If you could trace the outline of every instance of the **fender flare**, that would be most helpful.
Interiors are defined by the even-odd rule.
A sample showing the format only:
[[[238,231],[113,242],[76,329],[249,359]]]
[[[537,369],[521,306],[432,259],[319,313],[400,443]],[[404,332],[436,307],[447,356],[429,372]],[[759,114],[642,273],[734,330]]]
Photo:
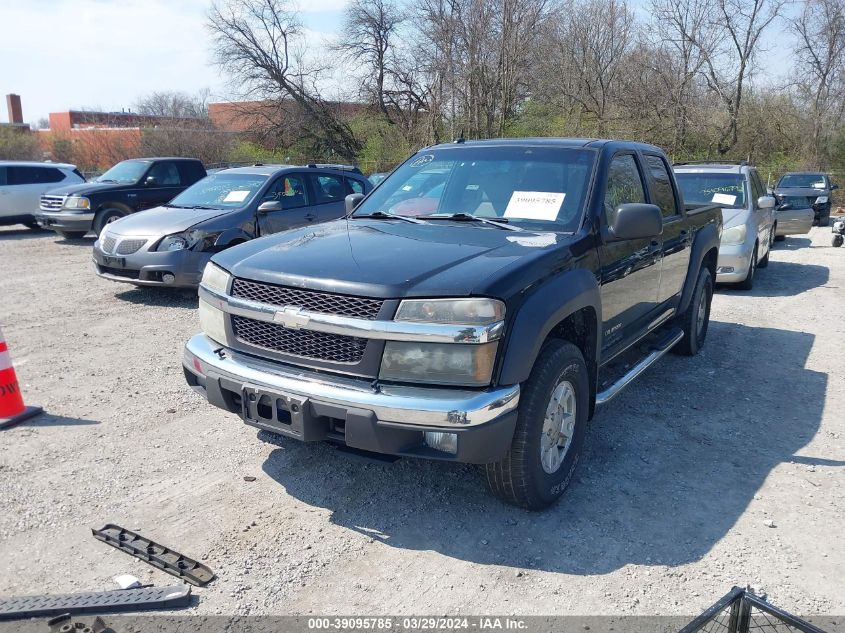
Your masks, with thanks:
[[[234,227],[224,230],[215,242],[215,247],[225,248],[229,246],[232,241],[236,240],[248,241],[254,238],[239,227]]]
[[[593,308],[597,317],[595,359],[600,358],[602,313],[599,284],[593,273],[585,269],[575,269],[547,281],[533,291],[518,309],[507,334],[504,358],[499,380],[499,384],[514,384],[523,382],[528,378],[542,346],[551,330],[568,316],[586,307]]]
[[[687,308],[691,300],[705,254],[714,248],[718,251],[720,240],[719,233],[715,224],[708,224],[697,232],[695,238],[691,251],[689,268],[677,312],[679,314],[683,314]]]

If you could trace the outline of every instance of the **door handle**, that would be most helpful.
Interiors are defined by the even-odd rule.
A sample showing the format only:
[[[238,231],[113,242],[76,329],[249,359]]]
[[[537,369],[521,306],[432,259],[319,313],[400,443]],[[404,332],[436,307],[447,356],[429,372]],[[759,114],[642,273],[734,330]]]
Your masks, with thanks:
[[[312,221],[316,219],[317,217],[316,215],[312,214],[309,213],[304,216],[306,220]]]

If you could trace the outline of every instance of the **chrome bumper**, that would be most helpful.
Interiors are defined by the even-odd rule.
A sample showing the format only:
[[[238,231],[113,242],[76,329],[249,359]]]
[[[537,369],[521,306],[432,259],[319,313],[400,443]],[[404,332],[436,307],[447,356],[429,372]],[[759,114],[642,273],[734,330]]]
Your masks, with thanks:
[[[183,363],[186,370],[196,375],[228,380],[243,385],[341,407],[371,411],[379,421],[395,424],[460,429],[483,425],[514,410],[518,407],[520,388],[516,385],[481,391],[435,387],[380,385],[374,389],[371,380],[337,377],[263,360],[223,347],[201,333],[191,338],[185,346]]]

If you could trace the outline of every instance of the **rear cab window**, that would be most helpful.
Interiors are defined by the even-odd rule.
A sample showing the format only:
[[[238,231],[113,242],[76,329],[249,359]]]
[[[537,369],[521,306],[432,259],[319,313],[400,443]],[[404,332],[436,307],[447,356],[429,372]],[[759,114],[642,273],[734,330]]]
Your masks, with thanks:
[[[656,204],[661,210],[664,219],[673,218],[679,214],[675,192],[673,187],[668,165],[662,158],[656,155],[648,154],[645,157],[645,162],[650,173],[652,185],[652,202]]]

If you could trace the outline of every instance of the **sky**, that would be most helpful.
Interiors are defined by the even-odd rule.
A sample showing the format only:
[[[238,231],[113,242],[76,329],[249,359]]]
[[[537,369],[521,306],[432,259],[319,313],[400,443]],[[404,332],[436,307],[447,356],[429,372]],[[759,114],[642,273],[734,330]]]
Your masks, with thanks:
[[[21,95],[24,120],[33,124],[50,113],[84,107],[115,111],[134,106],[140,96],[158,91],[178,91],[194,93],[207,88],[211,91],[211,101],[221,101],[231,94],[227,80],[212,63],[209,35],[205,28],[206,15],[212,0],[0,0],[0,96],[13,93]],[[347,0],[300,0],[303,21],[309,37],[319,42],[337,32],[342,22],[342,12]],[[6,99],[2,98],[0,121],[8,121]]]
[[[113,111],[134,107],[140,97],[151,92],[174,91],[194,93],[207,88],[211,93],[210,101],[224,101],[233,94],[228,81],[212,63],[209,36],[205,28],[206,15],[212,0],[0,0],[0,94],[15,93],[21,95],[24,120],[34,124],[49,113],[84,107]],[[342,24],[343,10],[348,0],[298,0],[309,42],[317,48],[335,35]],[[775,78],[791,65],[788,48],[783,46],[782,28],[778,26],[770,31],[766,44],[768,52],[760,56],[765,76]],[[642,19],[646,0],[634,0],[633,4]],[[5,99],[1,99],[0,121],[8,121]]]

